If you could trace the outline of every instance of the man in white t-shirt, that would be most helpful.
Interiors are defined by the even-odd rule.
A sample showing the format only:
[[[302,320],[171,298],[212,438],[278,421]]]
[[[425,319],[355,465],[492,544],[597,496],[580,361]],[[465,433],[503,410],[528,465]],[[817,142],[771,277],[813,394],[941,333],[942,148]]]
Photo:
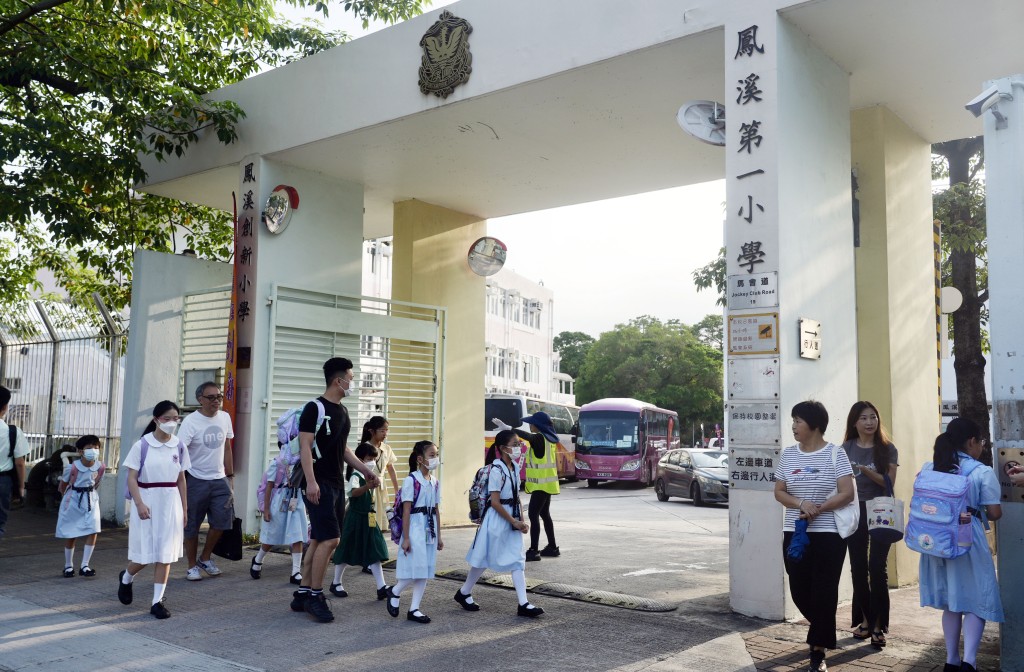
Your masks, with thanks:
[[[188,516],[184,532],[184,550],[188,562],[186,580],[197,581],[202,579],[201,570],[212,576],[220,575],[221,571],[211,558],[212,551],[224,531],[231,528],[234,520],[232,479],[234,474],[231,442],[233,431],[230,416],[221,409],[223,395],[215,382],[205,382],[196,389],[196,398],[200,405],[200,410],[190,414],[183,420],[177,435],[188,450],[191,466],[186,473]],[[201,555],[197,558],[199,526],[208,518],[209,528]]]
[[[7,518],[12,499],[24,501],[25,489],[25,457],[30,451],[30,446],[20,428],[14,428],[14,444],[11,443],[11,430],[5,420],[12,394],[7,388],[0,386],[0,541],[4,537]]]

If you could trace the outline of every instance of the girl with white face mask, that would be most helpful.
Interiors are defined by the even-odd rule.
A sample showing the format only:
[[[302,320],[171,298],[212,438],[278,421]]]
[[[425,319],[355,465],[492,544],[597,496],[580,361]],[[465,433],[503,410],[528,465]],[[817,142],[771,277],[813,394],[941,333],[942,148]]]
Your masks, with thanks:
[[[99,459],[100,439],[95,435],[86,435],[77,440],[76,444],[81,456],[66,466],[60,480],[59,491],[62,495],[55,537],[66,540],[64,549],[65,559],[63,575],[66,579],[74,577],[74,556],[76,539],[81,538],[83,542],[83,553],[79,576],[92,577],[97,573],[89,565],[101,526],[101,520],[98,493],[99,483],[106,469]]]
[[[158,619],[168,618],[170,614],[163,602],[170,565],[180,559],[183,553],[184,525],[187,509],[187,497],[184,473],[191,465],[188,452],[173,433],[177,427],[180,410],[173,401],[162,401],[154,408],[153,417],[140,440],[133,445],[123,464],[128,470],[128,489],[131,501],[129,532],[128,567],[120,573],[118,600],[127,605],[133,601],[133,579],[147,564],[154,564],[154,584],[151,614]]]
[[[396,570],[397,583],[387,591],[386,607],[390,616],[395,617],[399,615],[400,595],[406,587],[413,586],[413,595],[406,619],[421,623],[429,623],[431,619],[420,611],[419,607],[426,587],[427,580],[434,578],[436,553],[444,547],[441,537],[441,523],[438,509],[440,498],[439,482],[435,475],[440,463],[437,446],[429,441],[419,441],[413,448],[409,461],[411,474],[404,481],[401,492],[402,510],[395,513],[403,517],[402,538],[397,557]]]
[[[342,583],[344,571],[350,565],[369,567],[375,581],[378,600],[384,600],[388,588],[385,583],[381,563],[388,560],[388,550],[380,527],[382,518],[376,512],[374,492],[360,473],[348,466],[346,476],[351,487],[350,497],[345,515],[339,544],[332,557],[335,565],[334,579],[330,587],[330,592],[337,597],[345,598],[348,594]],[[355,456],[371,470],[376,470],[377,449],[371,444],[363,442],[355,449]]]
[[[481,608],[474,600],[471,594],[473,588],[486,569],[498,572],[510,572],[517,597],[518,615],[532,618],[543,614],[544,610],[530,603],[526,595],[524,537],[530,530],[529,524],[524,521],[519,496],[519,471],[516,461],[521,453],[519,438],[513,430],[503,430],[496,435],[495,442],[488,451],[487,460],[491,467],[488,479],[489,500],[486,504],[480,527],[465,559],[470,566],[465,583],[455,594],[454,600],[468,611],[477,611]]]

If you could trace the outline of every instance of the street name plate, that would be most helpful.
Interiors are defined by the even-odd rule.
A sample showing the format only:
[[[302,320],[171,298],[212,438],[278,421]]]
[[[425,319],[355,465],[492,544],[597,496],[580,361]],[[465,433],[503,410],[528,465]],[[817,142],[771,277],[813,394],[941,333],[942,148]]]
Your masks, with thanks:
[[[759,445],[771,447],[777,447],[780,443],[780,423],[781,417],[779,404],[775,403],[731,404],[727,405],[728,418],[727,435],[731,445],[733,442],[743,445]]]
[[[728,399],[763,400],[778,400],[780,392],[780,362],[778,358],[764,358],[741,357],[727,359]]]
[[[730,447],[729,475],[731,489],[770,491],[775,488],[775,478],[774,474],[780,453],[780,449],[748,446]]]
[[[765,273],[730,275],[727,279],[728,308],[731,310],[749,308],[772,308],[778,306],[778,273],[773,271]]]

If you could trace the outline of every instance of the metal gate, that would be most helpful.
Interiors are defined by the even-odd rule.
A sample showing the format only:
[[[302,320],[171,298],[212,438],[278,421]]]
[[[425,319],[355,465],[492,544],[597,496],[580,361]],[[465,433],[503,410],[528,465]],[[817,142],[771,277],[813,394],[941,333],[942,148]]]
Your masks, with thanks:
[[[367,297],[353,297],[274,286],[272,293],[270,360],[268,371],[268,418],[265,460],[277,453],[275,421],[287,409],[301,405],[323,393],[325,385],[321,366],[330,357],[345,357],[353,360],[356,385],[351,396],[344,401],[353,423],[349,446],[358,445],[363,424],[373,415],[382,415],[390,421],[388,443],[395,449],[400,474],[415,441],[426,439],[440,442],[443,392],[445,309]]]
[[[214,381],[223,388],[231,296],[231,289],[209,290],[184,296],[181,342],[181,372],[179,376],[179,398],[186,409],[196,408],[198,403],[194,394],[195,389],[201,382]]]

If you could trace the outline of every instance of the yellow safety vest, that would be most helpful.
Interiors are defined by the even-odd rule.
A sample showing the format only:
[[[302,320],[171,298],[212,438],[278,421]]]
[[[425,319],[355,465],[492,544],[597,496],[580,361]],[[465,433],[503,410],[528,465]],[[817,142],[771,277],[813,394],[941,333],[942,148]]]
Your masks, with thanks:
[[[546,444],[544,462],[540,461],[536,456],[532,448],[527,448],[526,466],[525,470],[526,480],[525,489],[528,494],[537,490],[559,495],[560,490],[556,462],[556,444],[550,442],[545,439]]]

